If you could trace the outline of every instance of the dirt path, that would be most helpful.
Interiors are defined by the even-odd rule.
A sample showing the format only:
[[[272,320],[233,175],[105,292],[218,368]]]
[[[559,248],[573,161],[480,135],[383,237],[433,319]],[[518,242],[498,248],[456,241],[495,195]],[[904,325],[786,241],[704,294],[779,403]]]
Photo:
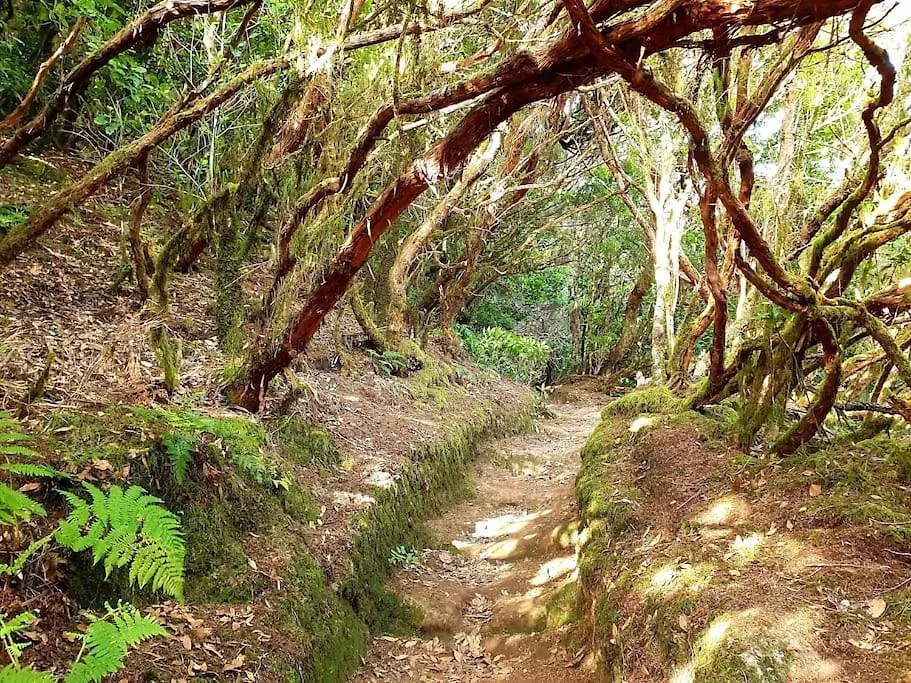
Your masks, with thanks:
[[[579,464],[579,451],[596,425],[605,397],[582,393],[580,402],[549,405],[552,416],[540,421],[537,433],[497,441],[480,461],[475,474],[475,497],[428,524],[443,543],[450,542],[459,551],[424,550],[419,564],[407,566],[392,580],[391,589],[421,605],[425,614],[422,638],[376,637],[354,681],[468,681],[489,680],[551,683],[588,681],[587,674],[579,668],[582,652],[575,652],[572,625],[563,625],[572,609],[576,561],[576,511],[574,483]]]

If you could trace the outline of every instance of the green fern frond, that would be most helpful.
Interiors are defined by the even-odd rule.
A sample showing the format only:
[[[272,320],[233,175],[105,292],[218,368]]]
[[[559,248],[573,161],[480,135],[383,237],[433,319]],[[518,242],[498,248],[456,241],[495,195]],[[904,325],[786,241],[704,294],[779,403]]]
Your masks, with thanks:
[[[84,653],[73,665],[65,678],[65,683],[96,683],[121,669],[125,658],[130,649],[148,639],[166,634],[164,628],[155,620],[142,614],[134,606],[121,604],[115,609],[108,606],[108,613],[105,618],[94,622],[82,637],[83,641]]]
[[[0,464],[0,470],[6,471],[20,476],[50,478],[57,479],[63,479],[72,477],[68,473],[62,472],[51,467],[44,465],[28,463],[9,463],[5,464]]]
[[[179,434],[171,433],[166,433],[162,438],[162,444],[170,460],[171,467],[174,473],[175,478],[178,484],[183,484],[185,480],[188,465],[192,462],[195,451],[194,445],[188,440]]]
[[[0,444],[0,455],[13,455],[27,457],[39,457],[40,453],[33,449],[19,444],[12,444],[7,443],[3,444]]]
[[[4,564],[0,564],[0,576],[5,575],[14,575],[21,571],[29,559],[41,548],[51,540],[54,536],[46,536],[31,543],[16,559],[11,565]]]
[[[112,486],[108,495],[89,483],[84,483],[92,499],[91,503],[74,494],[65,494],[73,509],[68,517],[61,523],[55,536],[59,543],[77,552],[92,549],[93,563],[103,562],[107,575],[116,569],[129,566],[129,580],[140,587],[146,586],[183,600],[185,544],[178,518],[161,505],[162,501],[138,486],[132,486],[125,491],[117,486]]]
[[[43,516],[47,513],[42,506],[24,494],[0,482],[0,525],[10,525],[30,520],[32,516]],[[12,418],[10,412],[1,412],[0,417],[0,455],[19,455],[31,457],[40,455],[35,451],[22,443],[33,441],[29,435],[17,431],[18,425]],[[17,468],[27,468],[27,465],[2,463],[0,469],[18,474]]]
[[[52,675],[43,672],[39,672],[29,667],[22,668],[14,665],[8,665],[0,669],[0,683],[54,683],[54,679]]]
[[[10,525],[28,521],[34,516],[46,516],[46,509],[23,493],[4,484],[0,483],[0,525]]]
[[[14,636],[35,622],[37,618],[35,614],[28,612],[24,612],[17,615],[7,622],[5,613],[0,612],[0,644],[2,644],[9,658],[14,665],[18,665],[19,658],[24,650],[28,647],[30,643],[15,640]]]

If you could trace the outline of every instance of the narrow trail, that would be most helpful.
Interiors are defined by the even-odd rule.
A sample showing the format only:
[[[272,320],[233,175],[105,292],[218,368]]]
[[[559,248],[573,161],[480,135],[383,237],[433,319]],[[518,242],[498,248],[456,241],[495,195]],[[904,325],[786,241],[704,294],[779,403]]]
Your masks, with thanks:
[[[583,682],[592,680],[579,666],[582,652],[576,652],[572,625],[561,625],[571,607],[576,555],[575,539],[576,511],[574,484],[579,464],[579,451],[596,425],[606,397],[578,392],[579,402],[548,405],[551,415],[539,423],[537,433],[500,440],[492,444],[476,466],[473,497],[428,524],[443,544],[450,542],[459,552],[424,550],[420,563],[405,567],[391,580],[391,589],[423,607],[422,637],[376,637],[354,681],[468,681],[490,680],[535,683]]]

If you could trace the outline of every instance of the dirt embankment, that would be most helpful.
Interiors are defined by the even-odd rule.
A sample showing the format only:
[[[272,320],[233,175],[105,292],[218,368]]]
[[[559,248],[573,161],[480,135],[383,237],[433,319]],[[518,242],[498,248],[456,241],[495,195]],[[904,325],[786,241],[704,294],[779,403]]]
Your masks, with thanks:
[[[902,511],[885,503],[907,497],[907,486],[901,483],[900,449],[884,456],[878,443],[841,448],[828,446],[784,460],[739,453],[730,447],[726,421],[689,413],[681,415],[643,414],[608,408],[604,420],[584,449],[580,496],[590,539],[582,553],[580,573],[587,606],[596,630],[592,635],[604,670],[631,682],[730,683],[749,681],[888,683],[911,681],[911,625],[907,588],[911,583],[911,564]],[[864,476],[848,477],[849,470],[864,466]]]

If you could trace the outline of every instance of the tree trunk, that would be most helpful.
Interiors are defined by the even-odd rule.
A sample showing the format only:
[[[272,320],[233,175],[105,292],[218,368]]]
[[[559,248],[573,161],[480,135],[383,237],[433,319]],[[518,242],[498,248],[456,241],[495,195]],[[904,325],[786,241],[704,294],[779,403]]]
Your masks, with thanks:
[[[387,315],[387,334],[390,345],[396,346],[403,341],[406,335],[407,289],[410,269],[420,253],[443,227],[446,221],[462,197],[490,166],[500,146],[502,134],[496,131],[484,149],[480,149],[464,169],[459,179],[418,228],[405,239],[390,269],[388,278],[389,300]]]
[[[431,185],[460,167],[481,142],[514,113],[529,103],[555,96],[590,81],[596,73],[582,65],[578,72],[563,71],[541,78],[517,88],[507,89],[491,95],[474,107],[448,135],[412,164],[411,168],[381,194],[364,217],[353,230],[348,240],[327,270],[322,282],[296,317],[278,349],[261,353],[252,364],[245,381],[229,388],[229,399],[235,404],[252,411],[258,410],[269,383],[280,372],[306,347],[327,314],[344,294],[359,269],[365,264],[377,241],[408,206]]]
[[[86,88],[91,77],[114,58],[133,48],[154,43],[157,39],[161,29],[171,22],[186,17],[228,10],[249,3],[254,0],[165,0],[155,5],[121,29],[100,47],[87,56],[69,72],[41,110],[27,123],[19,128],[12,137],[0,145],[0,168],[8,164],[11,159],[35,139],[47,131],[59,115],[73,104]]]
[[[24,223],[12,229],[0,242],[0,267],[7,264],[30,246],[59,219],[95,192],[113,177],[135,164],[142,155],[147,154],[159,144],[197,121],[221,105],[252,81],[271,75],[288,67],[292,59],[287,56],[255,64],[230,80],[212,94],[198,101],[188,108],[163,118],[145,135],[111,153],[78,181],[55,194]]]
[[[621,332],[617,342],[610,351],[605,361],[601,374],[605,374],[616,371],[632,347],[637,335],[637,320],[643,299],[654,282],[654,272],[652,264],[647,261],[642,268],[627,300]]]
[[[149,183],[148,162],[148,156],[146,152],[137,162],[139,193],[132,205],[128,235],[135,279],[140,300],[144,302],[149,297],[149,280],[147,266],[148,253],[141,236],[141,226],[144,215],[151,200],[152,189]]]

